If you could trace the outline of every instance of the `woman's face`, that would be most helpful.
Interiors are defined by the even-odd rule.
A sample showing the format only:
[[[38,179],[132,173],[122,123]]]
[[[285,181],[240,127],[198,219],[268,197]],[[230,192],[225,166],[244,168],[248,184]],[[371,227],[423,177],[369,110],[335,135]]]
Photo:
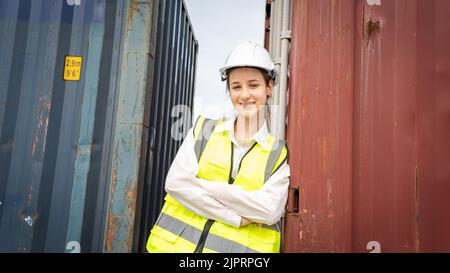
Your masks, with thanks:
[[[257,69],[244,67],[245,68],[236,68],[231,71],[228,76],[229,84],[229,89],[232,102],[235,108],[241,116],[248,118],[257,116],[258,112],[264,113],[263,111],[267,101],[267,97],[272,93],[272,80],[267,85],[262,72]]]

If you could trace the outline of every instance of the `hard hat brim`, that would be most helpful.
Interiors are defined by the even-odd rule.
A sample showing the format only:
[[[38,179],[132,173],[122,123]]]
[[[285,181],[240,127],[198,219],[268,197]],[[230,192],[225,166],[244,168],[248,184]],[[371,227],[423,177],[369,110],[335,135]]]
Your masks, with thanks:
[[[219,71],[222,78],[222,81],[226,80],[228,75],[229,70],[236,68],[242,68],[246,67],[251,68],[259,68],[264,70],[268,72],[268,73],[272,73],[271,71],[273,71],[273,74],[274,74],[272,79],[275,80],[277,74],[275,69],[271,70],[266,67],[262,66],[252,65],[244,64],[242,65],[237,65],[227,66],[220,69]]]

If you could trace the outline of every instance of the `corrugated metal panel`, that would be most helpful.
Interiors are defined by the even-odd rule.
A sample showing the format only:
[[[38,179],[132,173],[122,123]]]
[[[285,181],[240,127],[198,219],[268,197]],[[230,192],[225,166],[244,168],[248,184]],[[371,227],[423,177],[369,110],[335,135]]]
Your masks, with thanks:
[[[139,180],[139,174],[141,166],[141,160],[145,159],[145,147],[141,144],[147,141],[148,124],[145,124],[146,95],[148,90],[147,86],[152,84],[148,79],[149,66],[153,66],[155,51],[151,46],[152,35],[156,35],[156,27],[152,23],[152,16],[156,13],[157,9],[153,13],[155,1],[151,0],[146,1],[125,1],[125,8],[122,18],[125,22],[119,72],[116,116],[112,130],[114,141],[111,147],[112,155],[112,161],[109,167],[108,175],[110,176],[106,204],[103,208],[107,211],[105,231],[104,252],[130,252],[132,248],[135,225],[135,215],[141,213],[137,201],[137,192]]]
[[[77,181],[81,191],[86,187],[84,204],[79,201],[79,205],[83,210],[81,238],[77,237],[74,239],[80,239],[81,247],[81,252],[102,252],[104,248],[104,234],[107,209],[107,195],[109,191],[109,186],[111,178],[111,170],[112,144],[114,140],[113,130],[115,115],[117,107],[118,80],[121,76],[120,63],[122,54],[124,25],[123,15],[128,7],[129,8],[128,4],[122,1],[106,1],[106,6],[104,14],[106,21],[104,25],[103,41],[102,46],[102,56],[99,66],[97,100],[94,108],[89,109],[95,113],[95,119],[93,120],[93,128],[90,152],[90,165],[88,170],[80,169],[80,173],[84,175]],[[82,186],[84,181],[86,181],[86,186]],[[69,242],[78,242],[75,240],[71,241],[67,240]],[[74,219],[74,223],[80,220]],[[92,121],[87,123],[89,125]]]
[[[0,192],[0,250],[25,252],[32,251],[42,251],[63,252],[66,245],[66,238],[80,238],[81,224],[78,220],[82,215],[85,193],[83,188],[90,180],[85,178],[88,168],[92,169],[92,165],[100,163],[91,161],[96,151],[104,150],[108,138],[97,141],[91,136],[103,132],[104,126],[92,126],[104,113],[110,88],[110,82],[115,66],[110,64],[111,73],[103,66],[118,54],[113,48],[113,37],[102,36],[116,21],[117,2],[91,1],[78,5],[78,1],[23,0],[19,1],[0,1],[0,38],[6,43],[1,43],[0,113],[1,130],[0,171],[1,175]],[[63,81],[64,55],[83,56],[80,81],[68,82]],[[95,98],[100,98],[103,109],[95,108]]]
[[[351,251],[351,173],[353,70],[354,1],[350,0],[335,2],[325,0],[323,1],[293,1],[292,18],[291,80],[289,102],[287,136],[289,151],[289,163],[291,167],[291,186],[299,189],[300,206],[298,212],[288,212],[286,219],[285,251]],[[294,206],[289,203],[289,211]]]
[[[298,213],[288,213],[285,241],[285,251],[340,251],[425,252],[450,250],[450,221],[446,213],[450,207],[450,173],[447,166],[450,162],[450,87],[450,55],[446,49],[450,46],[449,2],[444,0],[423,1],[417,0],[373,1],[318,1],[300,0],[293,2],[293,32],[291,58],[291,79],[288,135],[292,186],[300,188],[300,204]],[[293,207],[291,198],[289,208]]]
[[[382,251],[450,251],[450,221],[448,214],[450,207],[450,173],[448,169],[450,157],[450,54],[447,49],[450,44],[450,3],[444,0],[422,1],[397,0],[393,1],[383,1],[381,6],[370,6],[365,3],[358,3],[358,18],[366,24],[356,27],[357,41],[355,65],[360,74],[355,75],[355,112],[354,145],[354,202],[353,247],[355,251],[365,251],[367,242],[374,240],[380,242]]]
[[[176,14],[186,21],[184,27],[190,31],[189,47],[180,46],[187,57],[185,66],[173,63],[170,71],[186,81],[184,87],[155,89],[154,82],[167,72],[160,72],[161,63],[154,69],[156,56],[161,55],[158,62],[166,64],[161,58],[175,55],[166,46],[164,38],[172,37],[172,44],[181,45],[182,37],[159,34],[160,45],[156,48],[156,33],[168,33],[166,27],[156,31],[158,19],[168,25],[175,17],[160,16],[166,1],[139,1],[131,0],[111,1],[9,0],[0,2],[0,143],[0,251],[37,252],[48,251],[52,252],[75,251],[89,252],[128,252],[142,243],[135,241],[141,231],[141,212],[148,213],[149,208],[145,205],[151,196],[138,195],[138,189],[143,188],[147,161],[149,121],[166,98],[179,98],[181,93],[186,94],[179,102],[192,106],[193,90],[193,75],[197,45],[186,15]],[[79,81],[63,81],[64,59],[66,55],[82,56],[81,77]],[[176,147],[167,145],[167,138],[161,138],[161,147],[171,147],[172,155]],[[169,2],[180,9],[182,2]],[[144,183],[149,186],[153,180],[146,178]],[[161,158],[161,164],[167,164],[168,158]],[[168,77],[162,81],[166,83],[175,79]],[[161,182],[152,187],[160,190]],[[153,93],[164,94],[154,98]],[[166,112],[158,118],[168,116]]]
[[[191,113],[194,95],[195,70],[197,59],[198,45],[184,1],[180,0],[173,1],[161,1],[158,37],[156,41],[156,49],[157,53],[154,70],[154,80],[151,93],[150,119],[149,123],[150,127],[147,156],[144,178],[145,182],[141,191],[143,203],[141,217],[136,225],[140,225],[140,233],[136,235],[137,251],[145,252],[145,245],[151,229],[160,213],[165,195],[164,186],[166,175],[184,136],[191,127]]]

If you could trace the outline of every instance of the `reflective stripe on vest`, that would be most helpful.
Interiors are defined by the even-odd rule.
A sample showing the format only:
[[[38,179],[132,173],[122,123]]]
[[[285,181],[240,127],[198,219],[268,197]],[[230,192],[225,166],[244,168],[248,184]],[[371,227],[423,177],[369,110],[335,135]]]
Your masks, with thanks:
[[[196,126],[200,120],[202,123],[201,119],[203,118],[203,126],[200,126],[200,131],[194,132],[195,138],[195,142],[194,149],[197,159],[197,161],[199,161],[202,153],[215,128],[216,124],[217,123],[213,120],[209,119],[204,119],[204,118],[200,116],[196,122]]]
[[[267,181],[271,176],[273,174],[274,168],[276,162],[280,157],[285,147],[285,141],[280,139],[275,143],[273,148],[272,151],[269,156],[267,164],[265,169],[265,173],[264,182],[268,182]]]
[[[175,234],[180,234],[180,237],[196,245],[198,241],[203,230],[198,229],[171,216],[166,214],[162,213],[158,221],[158,226]],[[213,234],[209,234],[206,242],[205,247],[216,252],[238,252],[253,253],[257,253],[256,251],[245,246],[219,236]]]
[[[161,252],[192,252],[197,245],[207,219],[195,214],[184,207],[168,194],[162,212],[149,238],[146,249],[150,252],[156,251]],[[273,225],[262,225],[252,224],[239,228],[234,227],[215,221],[212,225],[206,238],[204,251],[223,252],[279,252],[280,240],[280,222]],[[213,132],[223,121],[217,122],[200,117],[197,121],[194,130],[195,153],[199,162],[199,172],[198,177],[208,180],[228,181],[232,167],[230,162],[232,145],[227,132]],[[286,159],[287,153],[284,140],[276,140],[273,136],[269,136],[270,150],[265,150],[258,144],[247,153],[242,160],[237,174],[234,183],[246,190],[258,190],[283,163]]]

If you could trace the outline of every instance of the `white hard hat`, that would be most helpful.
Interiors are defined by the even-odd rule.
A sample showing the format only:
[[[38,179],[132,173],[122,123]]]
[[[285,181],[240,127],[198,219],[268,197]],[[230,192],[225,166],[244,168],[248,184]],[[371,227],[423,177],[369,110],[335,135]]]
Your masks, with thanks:
[[[223,67],[219,70],[223,81],[227,79],[227,76],[229,69],[237,67],[255,67],[260,68],[266,70],[271,79],[275,82],[277,77],[276,73],[275,66],[268,51],[265,48],[258,44],[250,41],[241,44],[234,48],[229,54]]]

